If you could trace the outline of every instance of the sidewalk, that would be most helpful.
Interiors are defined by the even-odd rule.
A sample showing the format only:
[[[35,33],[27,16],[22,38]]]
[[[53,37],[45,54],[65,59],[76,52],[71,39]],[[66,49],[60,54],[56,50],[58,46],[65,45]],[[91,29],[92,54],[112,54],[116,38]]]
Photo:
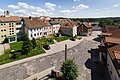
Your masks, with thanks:
[[[79,44],[84,38],[80,39],[82,40],[78,40],[76,39],[75,41],[67,40],[60,42],[58,42],[54,44],[50,45],[51,50],[50,48],[50,50],[45,50],[46,53],[54,53],[59,52],[65,50],[65,44],[67,44],[67,49],[71,48]]]

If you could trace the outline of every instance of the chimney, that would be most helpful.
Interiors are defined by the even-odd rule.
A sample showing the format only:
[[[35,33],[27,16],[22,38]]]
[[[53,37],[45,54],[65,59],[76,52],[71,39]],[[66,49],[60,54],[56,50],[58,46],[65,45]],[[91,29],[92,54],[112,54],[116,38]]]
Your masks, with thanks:
[[[30,15],[29,18],[30,19],[32,20],[32,17]]]
[[[9,17],[9,11],[5,10],[4,12],[4,16],[7,17]]]

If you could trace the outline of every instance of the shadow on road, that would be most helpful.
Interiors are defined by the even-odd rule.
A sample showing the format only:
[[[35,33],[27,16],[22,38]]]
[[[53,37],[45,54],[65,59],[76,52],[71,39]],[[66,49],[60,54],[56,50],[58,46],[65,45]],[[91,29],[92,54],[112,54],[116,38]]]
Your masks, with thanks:
[[[93,39],[94,41],[99,42],[100,42],[100,38],[98,37],[97,37]]]
[[[85,63],[86,68],[91,69],[91,80],[110,80],[106,66],[103,64],[99,63],[99,56],[98,49],[90,49],[92,50],[87,50],[89,51],[87,52],[91,54],[91,58],[88,58],[86,62]]]

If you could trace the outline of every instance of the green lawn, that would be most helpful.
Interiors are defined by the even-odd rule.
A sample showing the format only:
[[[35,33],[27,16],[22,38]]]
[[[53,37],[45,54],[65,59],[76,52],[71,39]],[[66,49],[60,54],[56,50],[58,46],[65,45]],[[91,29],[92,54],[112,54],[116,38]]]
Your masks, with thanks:
[[[34,48],[36,49],[32,49],[27,55],[21,55],[16,58],[17,59],[12,59],[8,58],[10,57],[10,50],[6,50],[4,55],[0,56],[0,65],[3,64],[11,62],[22,59],[29,57],[30,57],[41,54],[45,53],[45,51],[41,48]]]
[[[20,42],[10,43],[11,50],[22,50],[22,41],[18,41]]]
[[[54,39],[58,42],[60,42],[71,38],[72,37],[64,36],[60,36],[62,37],[57,37]]]
[[[10,48],[10,50],[6,50],[4,54],[5,55],[0,56],[0,65],[3,64],[11,62],[25,58],[30,57],[41,54],[45,53],[45,52],[42,47],[47,44],[49,45],[54,43],[53,40],[54,39],[58,42],[66,40],[72,38],[70,37],[65,36],[57,37],[53,35],[49,38],[41,38],[36,40],[37,44],[37,47],[36,48],[31,50],[27,55],[22,55],[21,52],[15,52],[17,57],[14,59],[9,57],[11,57],[10,51],[13,50],[17,51],[22,50],[22,41],[17,42],[13,43],[10,43],[11,50]]]
[[[0,56],[0,65],[3,64],[11,62],[25,58],[34,56],[40,54],[45,53],[45,51],[41,48],[36,47],[36,48],[31,50],[27,55],[21,55],[21,53],[20,52],[16,52],[16,56],[18,56],[14,59],[10,58],[11,55],[10,52],[12,50],[19,51],[17,50],[22,50],[22,41],[18,42],[12,43],[10,43],[11,50],[8,50],[7,49],[4,53],[4,55]]]

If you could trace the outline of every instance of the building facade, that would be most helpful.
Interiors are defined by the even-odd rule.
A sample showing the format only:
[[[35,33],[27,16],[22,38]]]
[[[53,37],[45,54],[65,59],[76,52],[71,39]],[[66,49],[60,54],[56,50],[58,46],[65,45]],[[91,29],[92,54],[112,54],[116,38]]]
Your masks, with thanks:
[[[22,22],[20,17],[16,16],[12,16],[6,15],[8,16],[1,16],[0,19],[0,41],[1,43],[4,42],[5,38],[8,38],[9,43],[14,42],[15,42],[17,41],[17,37],[21,35],[22,31]]]
[[[61,34],[64,35],[72,36],[73,37],[77,35],[77,27],[78,27],[73,21],[65,19],[61,24],[60,31]]]
[[[78,36],[79,35],[83,35],[90,36],[91,35],[93,30],[92,31],[93,26],[89,23],[87,22],[83,22],[81,25],[80,23],[77,29]]]
[[[107,25],[107,28],[103,28],[106,30],[103,30],[103,33],[100,33],[102,34],[98,36],[101,38],[101,45],[99,45],[100,59],[100,61],[106,65],[108,69],[110,77],[111,77],[111,80],[120,80],[120,34],[119,36],[120,32],[120,29],[113,29],[116,27],[110,27],[112,26],[108,27]]]
[[[39,17],[27,17],[29,18],[24,18],[21,20],[25,23],[23,23],[24,29],[23,28],[24,34],[25,32],[28,36],[31,41],[33,37],[34,38],[36,39],[42,37],[46,37],[52,34],[52,30],[51,25],[49,22],[49,21]]]

